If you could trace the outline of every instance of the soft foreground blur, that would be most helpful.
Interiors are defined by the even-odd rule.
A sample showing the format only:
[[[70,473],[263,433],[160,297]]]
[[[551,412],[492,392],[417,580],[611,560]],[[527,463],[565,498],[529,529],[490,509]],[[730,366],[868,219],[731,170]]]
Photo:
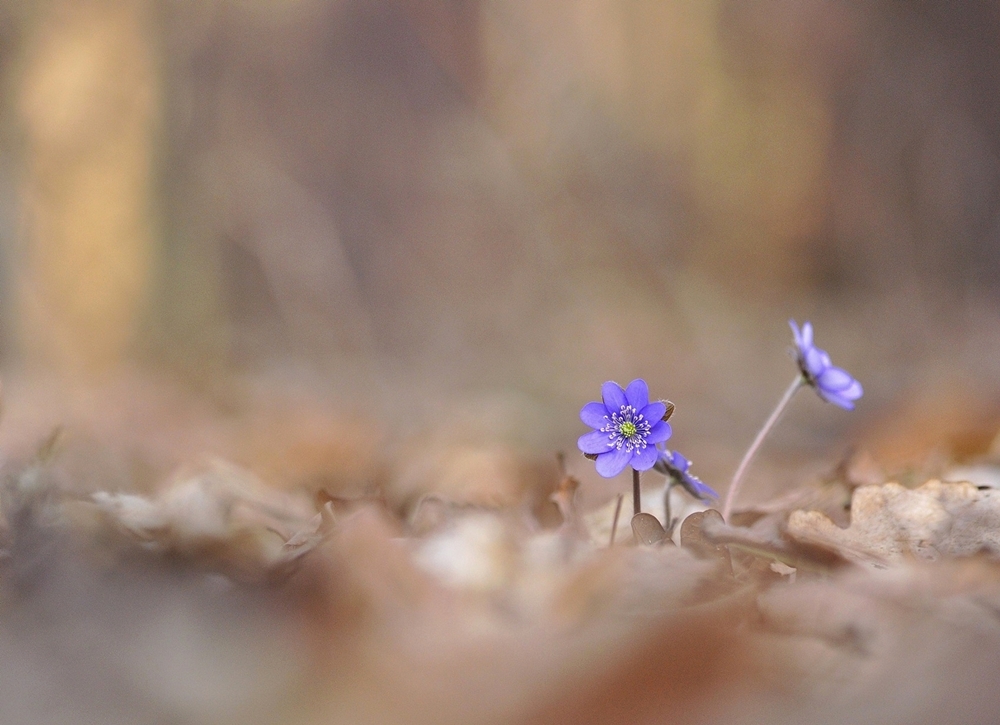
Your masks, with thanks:
[[[610,509],[581,518],[570,478],[561,484],[561,515],[546,529],[527,507],[459,505],[426,496],[404,516],[377,499],[317,498],[273,490],[245,471],[219,462],[183,474],[153,496],[100,492],[82,498],[59,489],[58,441],[52,439],[32,459],[9,469],[3,493],[3,539],[0,712],[3,722],[88,723],[608,723],[995,722],[1000,705],[991,679],[1000,661],[999,499],[989,486],[932,481],[916,489],[857,481],[858,461],[823,483],[739,515],[737,528],[699,513],[684,520],[680,546],[646,547],[607,543]],[[980,465],[974,475],[1000,478],[1000,468]],[[652,494],[646,510],[661,511]]]
[[[927,565],[907,562],[877,573],[851,564],[791,583],[749,565],[732,581],[679,549],[602,548],[548,498],[562,478],[555,452],[582,483],[575,505],[599,512],[625,482],[601,480],[575,450],[580,408],[605,380],[642,378],[677,405],[671,441],[722,494],[745,446],[794,374],[787,318],[814,322],[817,342],[866,386],[853,414],[801,394],[751,470],[742,503],[769,501],[773,536],[811,502],[781,496],[830,481],[917,486],[962,464],[993,463],[1000,417],[1000,227],[998,11],[992,3],[776,2],[581,0],[41,0],[0,0],[0,358],[4,388],[0,443],[6,477],[0,713],[4,722],[612,722],[995,721],[986,674],[996,668],[996,568],[989,557]],[[850,490],[822,500],[830,520],[846,527]],[[857,548],[820,527],[823,547]]]

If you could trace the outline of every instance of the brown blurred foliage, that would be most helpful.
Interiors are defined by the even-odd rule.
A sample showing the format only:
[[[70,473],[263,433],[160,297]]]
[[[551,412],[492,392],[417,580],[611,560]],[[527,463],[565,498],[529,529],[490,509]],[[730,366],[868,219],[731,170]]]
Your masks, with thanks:
[[[349,427],[358,409],[395,456],[435,441],[458,448],[498,444],[547,456],[553,448],[572,449],[578,406],[606,379],[644,378],[679,405],[675,441],[698,461],[703,478],[722,482],[788,376],[786,318],[814,318],[819,342],[866,385],[866,399],[854,417],[801,401],[766,453],[756,477],[777,482],[819,454],[826,466],[844,451],[830,440],[858,440],[897,463],[916,444],[974,455],[995,434],[998,368],[996,213],[999,197],[994,5],[976,1],[946,10],[933,3],[550,0],[546,2],[243,0],[6,0],[0,4],[0,66],[4,79],[2,198],[2,338],[7,378],[95,384],[127,366],[179,378],[224,419],[258,410],[233,375],[256,377],[292,402],[310,397],[336,420],[302,428]],[[903,414],[942,406],[957,413],[910,423]],[[966,419],[952,392],[982,407]]]

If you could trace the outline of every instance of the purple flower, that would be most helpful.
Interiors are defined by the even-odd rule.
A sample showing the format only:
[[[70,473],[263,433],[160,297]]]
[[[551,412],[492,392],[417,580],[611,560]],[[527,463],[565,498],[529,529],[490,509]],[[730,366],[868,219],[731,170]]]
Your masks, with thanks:
[[[689,473],[691,462],[678,452],[661,449],[658,453],[658,458],[653,468],[671,478],[685,489],[692,496],[707,503],[712,499],[719,499],[718,494],[710,487],[694,476]]]
[[[843,369],[833,366],[829,356],[825,351],[814,346],[812,325],[808,322],[804,323],[800,332],[795,320],[789,320],[795,339],[797,363],[806,383],[815,389],[818,395],[824,400],[849,410],[854,408],[854,402],[863,395],[862,385]]]
[[[649,402],[648,386],[643,379],[635,379],[624,390],[616,382],[608,381],[602,387],[603,402],[591,402],[581,408],[580,419],[595,430],[580,437],[577,445],[583,453],[596,457],[596,470],[601,476],[609,478],[619,475],[628,465],[640,472],[652,468],[657,458],[655,444],[666,441],[671,436],[671,426],[663,419],[667,410],[666,403],[658,401]]]

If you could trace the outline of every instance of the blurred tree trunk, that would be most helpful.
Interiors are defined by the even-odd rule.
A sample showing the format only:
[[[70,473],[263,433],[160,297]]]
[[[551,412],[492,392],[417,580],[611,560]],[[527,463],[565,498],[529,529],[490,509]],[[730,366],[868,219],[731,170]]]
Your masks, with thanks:
[[[108,370],[128,354],[146,304],[157,244],[154,174],[161,107],[151,20],[152,3],[147,0],[52,0],[35,4],[27,14],[21,67],[15,85],[23,137],[22,217],[25,223],[23,238],[12,267],[18,277],[16,337],[26,364],[72,374],[93,374]]]

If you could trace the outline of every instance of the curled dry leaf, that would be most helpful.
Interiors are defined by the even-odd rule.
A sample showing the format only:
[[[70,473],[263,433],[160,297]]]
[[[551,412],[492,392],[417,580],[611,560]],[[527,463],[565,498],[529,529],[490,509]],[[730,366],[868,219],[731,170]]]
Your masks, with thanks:
[[[804,542],[791,539],[780,530],[769,527],[760,530],[730,526],[723,521],[721,516],[706,515],[689,525],[689,529],[697,525],[700,537],[707,544],[724,545],[764,560],[775,560],[797,569],[827,571],[839,568],[848,563],[834,548],[821,542]]]
[[[789,517],[787,532],[795,541],[832,547],[852,561],[878,567],[899,562],[909,556],[932,560],[944,556],[968,556],[982,552],[1000,556],[1000,494],[992,490],[981,491],[968,482],[950,483],[932,480],[916,489],[907,489],[896,483],[858,487],[852,499],[850,527],[844,529],[837,527],[829,518],[815,511],[795,511]]]
[[[631,525],[635,539],[639,543],[649,546],[658,545],[664,543],[668,540],[667,533],[662,525],[655,517],[648,513],[640,513],[634,515],[631,521]]]
[[[313,528],[314,535],[320,531],[322,516],[317,520],[315,510],[306,497],[268,488],[248,472],[217,460],[205,470],[189,476],[180,476],[170,485],[153,498],[121,493],[97,492],[91,497],[95,505],[116,525],[130,535],[162,550],[186,553],[231,549],[267,565],[284,559],[287,553],[286,542],[297,542]],[[304,541],[293,546],[300,549]]]
[[[576,495],[580,485],[579,480],[565,472],[564,458],[561,454],[558,459],[562,475],[560,482],[556,489],[548,498],[555,503],[563,520],[563,525],[571,525],[577,523]]]
[[[703,528],[706,521],[713,521],[717,524],[724,524],[721,514],[716,510],[710,509],[703,512],[698,512],[687,517],[681,527],[680,537],[682,546],[700,559],[713,559],[719,561],[731,572],[731,560],[729,551],[726,545],[712,540],[705,536]]]
[[[324,505],[322,510],[313,517],[305,528],[297,532],[285,542],[283,549],[290,558],[298,557],[316,547],[333,529],[336,519],[333,503],[328,501]]]

